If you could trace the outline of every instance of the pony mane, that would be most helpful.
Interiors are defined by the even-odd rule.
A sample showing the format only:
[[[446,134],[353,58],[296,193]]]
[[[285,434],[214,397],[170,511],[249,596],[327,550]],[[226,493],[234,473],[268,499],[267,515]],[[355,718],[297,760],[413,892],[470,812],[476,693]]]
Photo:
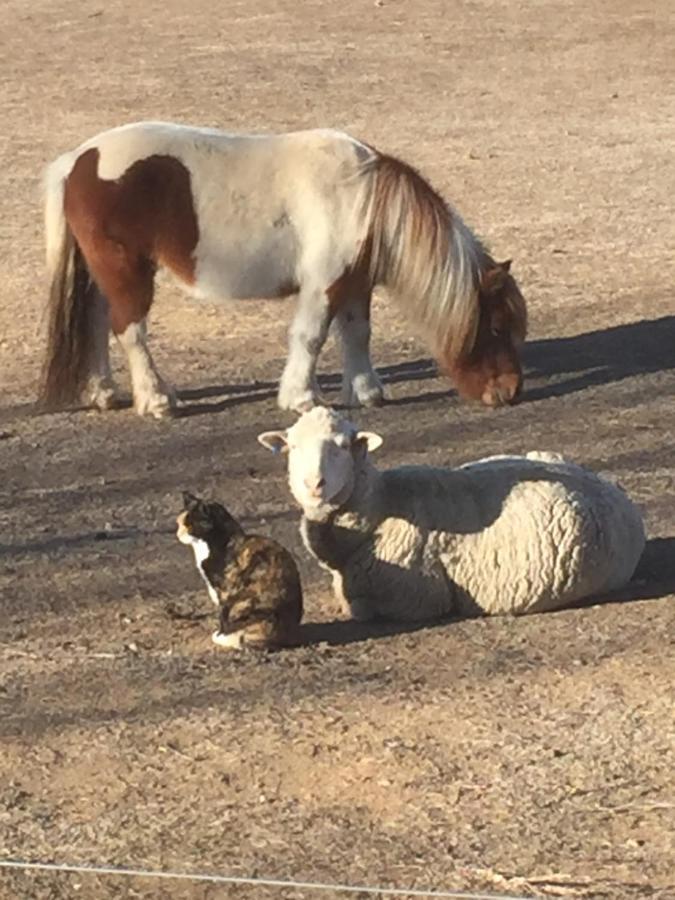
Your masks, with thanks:
[[[413,167],[391,156],[377,154],[364,165],[374,169],[374,182],[370,200],[370,226],[368,246],[371,283],[385,285],[422,328],[437,357],[451,363],[470,352],[476,339],[480,311],[478,299],[481,272],[489,258],[484,248],[458,214]]]

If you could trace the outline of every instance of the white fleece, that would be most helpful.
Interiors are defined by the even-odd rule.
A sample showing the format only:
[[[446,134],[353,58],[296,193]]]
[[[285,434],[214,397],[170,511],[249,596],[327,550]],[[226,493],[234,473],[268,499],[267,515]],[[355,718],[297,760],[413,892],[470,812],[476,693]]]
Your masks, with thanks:
[[[631,578],[646,543],[641,513],[619,486],[555,454],[535,452],[524,457],[495,456],[453,469],[411,465],[378,472],[362,445],[355,446],[352,488],[349,497],[317,521],[316,506],[308,507],[300,529],[307,548],[327,568],[331,569],[337,598],[359,619],[379,617],[401,620],[417,620],[449,613],[498,615],[540,612],[560,608],[592,595],[602,595],[625,585]],[[289,431],[290,457],[303,451],[299,438],[303,428]],[[327,415],[308,413],[318,422]]]

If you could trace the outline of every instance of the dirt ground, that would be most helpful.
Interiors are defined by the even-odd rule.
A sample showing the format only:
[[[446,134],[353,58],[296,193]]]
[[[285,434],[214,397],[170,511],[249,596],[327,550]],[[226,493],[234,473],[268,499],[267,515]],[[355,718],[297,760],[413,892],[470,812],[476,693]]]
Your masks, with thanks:
[[[0,858],[75,862],[322,882],[582,898],[675,898],[675,466],[673,436],[675,404],[674,48],[671,0],[525,3],[341,0],[192,1],[4,0],[0,13],[0,194],[0,383],[0,636]],[[156,360],[181,391],[184,415],[172,421],[141,421],[130,411],[33,416],[30,409],[42,347],[43,275],[39,177],[46,161],[104,127],[142,118],[176,119],[237,130],[277,130],[319,125],[343,128],[418,165],[488,241],[498,258],[510,256],[529,303],[531,324],[524,403],[497,413],[460,403],[398,313],[381,300],[376,305],[374,354],[388,384],[389,403],[356,419],[386,436],[379,462],[457,463],[491,453],[551,448],[618,478],[644,510],[650,541],[635,582],[619,602],[517,620],[476,620],[406,631],[358,627],[335,619],[327,578],[303,553],[281,463],[255,444],[256,432],[292,421],[275,409],[275,384],[283,363],[290,304],[253,302],[228,307],[194,303],[165,287],[155,308],[152,339]],[[209,603],[187,551],[175,541],[172,524],[183,487],[220,498],[251,528],[277,537],[297,554],[306,586],[305,646],[270,656],[232,658],[212,648]],[[289,898],[339,896],[336,892],[7,871],[0,875],[1,898]],[[328,377],[339,370],[332,348],[321,364]]]

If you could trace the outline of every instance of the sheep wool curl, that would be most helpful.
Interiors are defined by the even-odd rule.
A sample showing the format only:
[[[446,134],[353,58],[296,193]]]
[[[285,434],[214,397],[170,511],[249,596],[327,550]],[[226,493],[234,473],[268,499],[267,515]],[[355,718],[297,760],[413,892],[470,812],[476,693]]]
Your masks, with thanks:
[[[533,452],[523,456],[495,456],[454,468],[404,466],[380,472],[371,462],[371,451],[381,444],[379,436],[361,431],[331,410],[318,406],[302,416],[287,432],[265,432],[258,439],[271,450],[288,452],[289,488],[303,511],[301,531],[307,549],[333,574],[334,588],[342,607],[357,619],[421,620],[449,614],[470,615],[526,614],[562,608],[587,597],[604,595],[625,585],[632,576],[646,543],[641,513],[620,487],[554,453]]]

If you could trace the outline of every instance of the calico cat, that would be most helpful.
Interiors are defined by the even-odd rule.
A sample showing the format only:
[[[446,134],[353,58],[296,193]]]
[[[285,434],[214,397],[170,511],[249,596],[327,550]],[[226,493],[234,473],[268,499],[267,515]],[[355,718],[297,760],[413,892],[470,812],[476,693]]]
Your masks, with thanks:
[[[179,541],[192,546],[198,570],[206,583],[210,598],[220,608],[220,628],[211,636],[215,644],[236,650],[248,645],[257,648],[278,647],[294,643],[303,611],[302,589],[298,571],[292,555],[278,543],[266,537],[246,534],[238,523],[221,504],[202,500],[187,492],[183,492],[184,509],[177,518],[177,536]]]

